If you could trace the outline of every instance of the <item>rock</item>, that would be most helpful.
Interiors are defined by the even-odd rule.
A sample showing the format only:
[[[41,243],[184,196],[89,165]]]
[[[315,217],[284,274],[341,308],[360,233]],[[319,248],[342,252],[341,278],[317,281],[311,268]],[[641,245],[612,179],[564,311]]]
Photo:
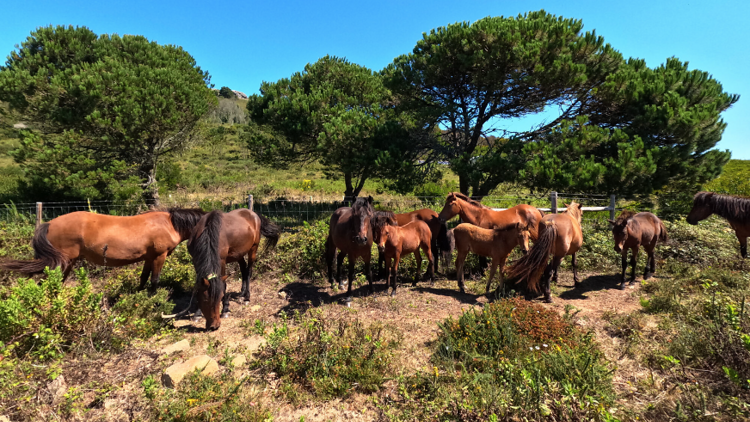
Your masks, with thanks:
[[[201,355],[192,358],[182,363],[176,363],[169,367],[162,376],[162,382],[165,387],[171,388],[175,388],[184,377],[189,373],[195,370],[200,370],[202,375],[211,375],[218,371],[219,367],[217,362],[213,359],[205,355]]]
[[[261,306],[259,305],[254,305],[249,309],[253,312],[256,312],[260,310],[261,308]]]
[[[49,383],[47,387],[52,397],[53,401],[53,406],[56,406],[62,399],[67,391],[67,385],[63,375],[60,375],[54,380]]]
[[[190,343],[186,338],[180,341],[165,347],[160,352],[167,355],[177,352],[181,352],[190,349]]]
[[[242,367],[243,366],[247,363],[247,359],[245,355],[240,353],[236,353],[231,356],[232,358],[232,365],[236,368]]]
[[[2,415],[4,416],[0,416],[0,422],[10,422],[10,419],[6,416]]]
[[[280,291],[278,294],[280,298],[285,299],[287,298],[287,293],[284,291]]]
[[[254,335],[242,341],[241,340],[240,344],[246,347],[247,351],[252,353],[258,351],[264,344],[265,346],[266,340],[262,336],[258,335]]]

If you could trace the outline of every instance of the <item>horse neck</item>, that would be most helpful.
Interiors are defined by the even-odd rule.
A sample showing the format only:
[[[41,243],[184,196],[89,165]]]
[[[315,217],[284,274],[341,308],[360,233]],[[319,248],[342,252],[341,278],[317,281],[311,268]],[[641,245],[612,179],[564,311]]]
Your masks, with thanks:
[[[467,222],[474,225],[479,226],[481,222],[482,218],[482,213],[484,210],[480,208],[465,202],[461,205],[459,214],[463,222]]]

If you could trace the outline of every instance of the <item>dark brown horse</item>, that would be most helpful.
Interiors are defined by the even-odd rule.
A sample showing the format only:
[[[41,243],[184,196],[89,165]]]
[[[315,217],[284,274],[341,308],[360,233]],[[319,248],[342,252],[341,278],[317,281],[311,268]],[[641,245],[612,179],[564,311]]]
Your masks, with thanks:
[[[624,210],[616,220],[607,220],[611,224],[615,243],[614,250],[622,255],[622,271],[620,289],[625,289],[628,249],[632,251],[631,264],[632,268],[630,284],[635,283],[635,274],[639,247],[643,246],[648,256],[644,274],[644,280],[648,280],[655,272],[655,261],[654,250],[658,241],[664,242],[668,240],[667,232],[661,220],[653,214],[648,212],[636,213]]]
[[[739,197],[708,192],[699,192],[694,197],[693,207],[686,219],[689,224],[696,225],[698,222],[707,218],[714,213],[726,219],[734,230],[740,244],[740,251],[743,258],[747,258],[747,239],[750,234],[750,198]]]
[[[422,260],[420,250],[424,253],[428,261],[428,267],[427,274],[434,283],[434,277],[433,254],[431,250],[431,244],[432,234],[429,226],[423,221],[417,220],[401,226],[389,224],[376,225],[373,229],[379,251],[385,258],[385,267],[388,273],[386,284],[392,286],[391,296],[395,295],[397,287],[397,277],[399,264],[402,257],[411,253],[415,255],[417,274],[412,286],[416,286],[419,275]]]
[[[515,223],[503,228],[486,229],[467,223],[463,223],[452,229],[457,253],[456,262],[457,278],[460,291],[465,294],[463,266],[468,252],[472,252],[480,256],[492,258],[491,268],[486,287],[486,293],[488,293],[496,271],[500,267],[499,275],[500,281],[497,291],[501,291],[504,284],[503,271],[507,258],[516,246],[520,246],[524,252],[528,251],[528,245],[530,234],[528,227],[519,223]]]
[[[535,293],[539,291],[540,278],[544,289],[545,302],[552,303],[550,288],[550,280],[554,277],[557,282],[557,274],[560,263],[565,256],[572,255],[572,265],[575,285],[578,285],[579,281],[577,276],[576,255],[583,243],[582,232],[580,224],[582,215],[581,205],[571,201],[563,213],[546,215],[542,220],[539,237],[529,252],[509,268],[508,278],[519,281],[526,280],[526,286],[529,292]],[[554,255],[552,261],[548,264],[550,254]]]
[[[206,317],[206,330],[216,330],[221,326],[221,319],[229,316],[229,297],[226,293],[226,263],[236,262],[239,264],[242,280],[240,296],[246,303],[250,300],[249,281],[256,258],[261,236],[267,239],[266,250],[274,248],[280,236],[280,228],[261,215],[247,209],[237,209],[227,213],[216,210],[205,215],[197,224],[188,243],[188,250],[192,257],[196,275],[196,281],[194,293],[199,308],[194,317],[195,321],[202,315]],[[223,303],[221,312],[218,311]]]
[[[328,236],[326,240],[326,249],[325,256],[327,265],[329,281],[333,288],[333,260],[337,257],[336,279],[343,290],[341,272],[344,258],[348,255],[348,284],[346,301],[351,302],[351,294],[354,275],[355,262],[359,258],[363,259],[365,266],[364,270],[368,279],[370,292],[373,293],[372,274],[370,263],[373,239],[371,225],[371,218],[374,212],[372,196],[367,198],[357,198],[352,206],[338,208],[331,217]],[[335,256],[338,249],[338,257]]]
[[[487,229],[491,229],[510,226],[510,224],[519,223],[529,228],[532,240],[536,240],[538,236],[538,226],[543,216],[542,212],[532,206],[524,204],[518,205],[503,211],[495,211],[461,193],[453,192],[448,195],[444,206],[439,215],[439,219],[444,223],[459,214],[463,222],[472,224],[479,227]]]
[[[133,216],[112,216],[81,211],[63,215],[39,226],[32,240],[35,259],[30,261],[18,260],[10,261],[0,264],[0,268],[27,274],[41,273],[45,268],[61,268],[66,279],[77,259],[84,259],[97,265],[117,267],[145,261],[140,279],[140,289],[145,288],[150,274],[152,292],[156,290],[163,265],[167,257],[180,242],[189,238],[193,228],[205,213],[199,209],[187,209],[171,208],[166,211],[151,211]]]

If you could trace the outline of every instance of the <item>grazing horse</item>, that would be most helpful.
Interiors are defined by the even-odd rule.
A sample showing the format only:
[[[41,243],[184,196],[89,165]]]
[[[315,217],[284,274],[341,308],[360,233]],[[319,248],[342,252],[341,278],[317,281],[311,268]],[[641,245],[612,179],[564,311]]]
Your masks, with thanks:
[[[542,278],[545,302],[552,303],[550,288],[550,280],[553,274],[556,283],[558,268],[563,258],[568,255],[572,255],[572,265],[575,285],[579,285],[579,281],[577,276],[576,255],[583,243],[582,232],[580,224],[582,215],[581,205],[572,201],[561,214],[549,214],[543,217],[540,227],[539,238],[528,253],[509,268],[508,278],[518,280],[526,280],[527,288],[530,292],[538,293],[540,278]],[[550,254],[554,255],[552,261],[548,264]]]
[[[336,257],[336,251],[339,250],[337,260],[336,279],[343,290],[343,285],[341,281],[341,270],[344,258],[348,255],[348,284],[346,302],[350,302],[356,260],[361,257],[365,265],[364,269],[368,279],[370,292],[373,292],[373,282],[370,264],[371,258],[371,248],[373,241],[371,225],[371,218],[374,213],[373,204],[373,197],[357,198],[352,207],[341,207],[334,212],[330,219],[329,232],[325,245],[325,256],[327,265],[329,281],[333,287],[333,262]]]
[[[238,262],[242,278],[240,297],[247,303],[250,299],[249,282],[256,259],[261,235],[267,239],[265,250],[274,249],[281,232],[280,228],[266,218],[248,209],[237,209],[227,213],[216,210],[205,215],[197,224],[188,243],[188,250],[192,257],[196,275],[195,294],[199,308],[192,320],[198,320],[201,315],[205,316],[207,330],[217,330],[221,324],[221,319],[229,316],[229,297],[226,293],[226,263]],[[220,313],[220,304],[224,305]],[[248,261],[244,262],[247,254]]]
[[[448,194],[444,206],[439,215],[440,222],[446,222],[456,215],[460,215],[462,222],[469,223],[487,229],[492,229],[500,227],[506,227],[511,224],[518,222],[529,228],[531,239],[535,241],[538,237],[538,226],[543,217],[543,213],[533,206],[524,204],[518,205],[503,211],[495,211],[461,193],[455,192]]]
[[[639,247],[643,246],[648,256],[644,274],[644,280],[648,280],[655,272],[655,262],[654,251],[657,241],[667,242],[668,238],[667,232],[661,220],[651,212],[644,212],[636,213],[625,210],[618,217],[616,221],[607,219],[611,225],[615,243],[614,250],[622,255],[622,271],[620,289],[625,289],[628,249],[632,251],[631,264],[632,268],[630,284],[635,283],[635,274]]]
[[[740,244],[740,250],[742,258],[747,258],[747,239],[750,234],[750,198],[739,197],[708,192],[699,192],[694,197],[693,207],[687,217],[687,222],[692,225],[696,225],[698,222],[707,218],[714,213],[726,219],[734,230]]]
[[[205,213],[199,209],[171,208],[165,211],[150,211],[133,216],[113,216],[82,211],[65,214],[39,226],[32,240],[35,260],[14,260],[0,264],[0,268],[27,274],[35,274],[44,271],[45,267],[62,269],[65,280],[77,260],[82,258],[98,266],[119,267],[145,260],[140,279],[140,289],[145,289],[149,276],[151,276],[150,292],[154,292],[158,286],[160,273],[167,257],[182,241],[188,239],[193,228]]]
[[[385,267],[388,272],[388,277],[386,281],[387,286],[392,285],[391,297],[395,295],[397,286],[397,276],[399,264],[402,256],[414,253],[418,272],[412,285],[416,286],[422,261],[420,248],[428,259],[428,272],[430,279],[434,283],[434,276],[433,255],[431,249],[432,232],[425,221],[417,220],[402,226],[389,224],[373,225],[374,236],[380,253],[385,256]]]
[[[497,268],[500,268],[499,275],[500,281],[497,291],[501,290],[504,284],[503,269],[508,256],[516,246],[520,246],[524,252],[528,251],[528,244],[530,236],[529,227],[517,222],[502,228],[486,229],[467,223],[460,224],[452,230],[457,252],[456,264],[458,284],[461,292],[465,294],[464,283],[464,274],[463,269],[466,256],[470,251],[478,255],[492,258],[491,268],[486,287],[486,293],[488,293]]]

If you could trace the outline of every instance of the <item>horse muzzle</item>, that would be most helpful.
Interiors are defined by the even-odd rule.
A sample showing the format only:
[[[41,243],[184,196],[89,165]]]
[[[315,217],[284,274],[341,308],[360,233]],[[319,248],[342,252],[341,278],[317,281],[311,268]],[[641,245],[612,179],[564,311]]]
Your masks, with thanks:
[[[383,246],[378,246],[378,250],[380,254],[384,254],[385,252],[385,247]]]
[[[355,236],[354,241],[357,244],[361,246],[363,246],[367,244],[367,236]]]

